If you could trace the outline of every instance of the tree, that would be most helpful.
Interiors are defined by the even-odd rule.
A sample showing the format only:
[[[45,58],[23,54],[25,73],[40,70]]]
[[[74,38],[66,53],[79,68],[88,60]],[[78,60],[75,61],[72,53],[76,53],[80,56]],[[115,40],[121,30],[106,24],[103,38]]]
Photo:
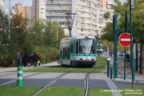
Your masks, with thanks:
[[[133,9],[133,14],[132,12],[133,18],[132,16],[133,20],[133,37],[135,42],[144,42],[144,34],[142,33],[144,28],[143,23],[144,25],[144,18],[143,20],[144,10],[144,1],[136,0],[135,1],[134,3],[135,7]],[[118,0],[115,0],[115,4],[110,6],[112,7],[113,11],[114,10],[117,15],[118,19],[118,31],[119,35],[125,31],[125,10],[128,10],[129,8],[129,0],[123,4]],[[108,24],[107,24],[105,28],[103,30],[104,33],[102,37],[103,39],[112,40],[113,40],[113,36],[111,34],[115,35],[114,34],[114,30],[113,32],[112,25],[114,24],[110,23]],[[130,25],[129,23],[129,19],[128,21],[128,25]],[[128,31],[129,33],[129,30]]]
[[[142,56],[143,58],[142,50],[144,42],[144,33],[143,35],[144,27],[144,17],[143,19],[144,13],[144,0],[134,0],[134,8],[132,10],[132,20],[133,40],[136,43],[140,43],[141,45],[141,50],[140,54],[141,54],[140,58],[140,62],[142,62]],[[112,7],[112,8],[115,12],[118,18],[118,32],[119,34],[125,32],[125,17],[124,19],[125,15],[125,10],[129,10],[129,0],[123,4],[118,0],[115,0],[115,5],[110,6]],[[112,23],[109,25],[108,23],[106,26],[103,30],[104,33],[102,37],[105,39],[110,40],[112,40],[111,35],[108,34],[114,34],[114,32],[110,29],[112,29]],[[142,72],[142,63],[140,63],[140,72]],[[130,27],[130,23],[128,19],[128,24]],[[128,27],[128,32],[130,32],[129,28]],[[138,66],[138,63],[135,64]],[[110,26],[111,28],[109,28]],[[136,69],[138,69],[137,67]]]
[[[107,19],[111,18],[110,17],[110,13],[108,12],[104,14],[104,18]]]

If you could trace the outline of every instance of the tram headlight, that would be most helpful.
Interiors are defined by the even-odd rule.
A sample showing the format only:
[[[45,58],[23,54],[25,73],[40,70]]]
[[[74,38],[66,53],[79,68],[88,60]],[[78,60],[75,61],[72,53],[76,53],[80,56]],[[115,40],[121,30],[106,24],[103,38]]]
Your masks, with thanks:
[[[90,60],[94,61],[97,59],[93,58]]]

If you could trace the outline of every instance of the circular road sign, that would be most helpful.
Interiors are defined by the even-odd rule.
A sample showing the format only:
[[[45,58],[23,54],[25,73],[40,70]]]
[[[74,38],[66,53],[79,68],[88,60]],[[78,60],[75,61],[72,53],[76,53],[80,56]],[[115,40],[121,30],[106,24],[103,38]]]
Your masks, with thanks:
[[[131,36],[129,33],[122,33],[119,37],[119,41],[120,45],[126,47],[130,46],[131,42],[131,38],[130,40]]]

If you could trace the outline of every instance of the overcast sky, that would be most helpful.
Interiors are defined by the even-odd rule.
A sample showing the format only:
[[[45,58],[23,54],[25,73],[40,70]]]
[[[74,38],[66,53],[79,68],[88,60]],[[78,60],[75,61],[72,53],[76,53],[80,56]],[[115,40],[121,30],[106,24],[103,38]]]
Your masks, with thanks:
[[[17,3],[22,3],[22,5],[27,6],[31,6],[32,4],[32,0],[11,0],[11,6],[13,6]],[[4,0],[5,6],[7,9],[8,5],[8,1],[10,0]]]
[[[11,1],[11,6],[13,6],[17,3],[22,3],[22,5],[27,6],[31,6],[32,4],[32,0],[11,0],[9,1]],[[4,0],[5,1],[5,5],[6,9],[8,6],[8,2],[9,0],[5,0]],[[115,0],[110,0],[108,1],[113,2]],[[123,2],[127,0],[119,0]]]

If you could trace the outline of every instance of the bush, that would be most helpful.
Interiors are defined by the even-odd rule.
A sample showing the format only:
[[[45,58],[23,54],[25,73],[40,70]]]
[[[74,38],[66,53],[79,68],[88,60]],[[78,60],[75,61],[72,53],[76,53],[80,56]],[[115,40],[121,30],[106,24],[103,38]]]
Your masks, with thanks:
[[[51,62],[56,60],[58,55],[59,55],[59,49],[58,49],[54,47],[49,47],[41,46],[43,47],[38,47],[36,48],[36,52],[41,55],[41,63],[46,63]]]

